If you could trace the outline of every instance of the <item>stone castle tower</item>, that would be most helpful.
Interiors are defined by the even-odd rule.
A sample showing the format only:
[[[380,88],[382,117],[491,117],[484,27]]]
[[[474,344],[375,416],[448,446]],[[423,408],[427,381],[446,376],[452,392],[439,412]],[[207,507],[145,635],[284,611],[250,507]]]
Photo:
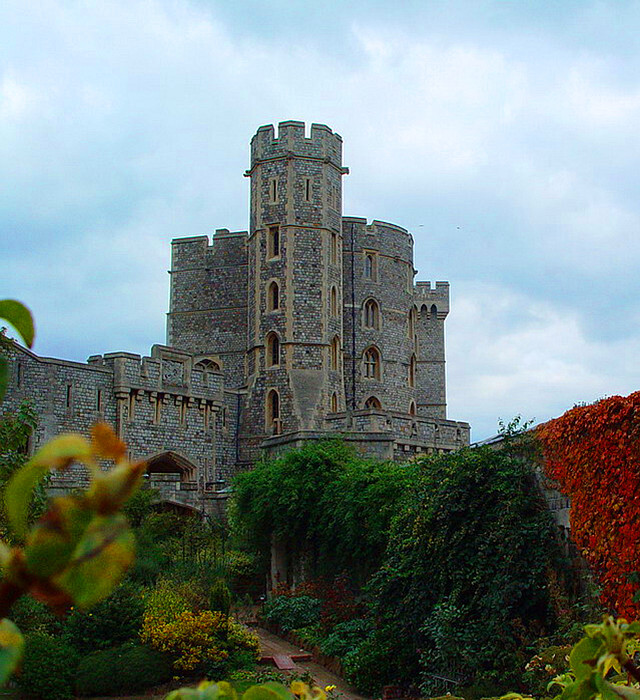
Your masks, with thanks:
[[[325,125],[313,124],[307,138],[303,121],[280,122],[277,133],[272,125],[260,127],[251,142],[250,181],[249,232],[216,231],[211,245],[207,237],[174,239],[167,343],[216,364],[224,374],[227,387],[238,390],[238,461],[251,463],[259,449],[336,431],[395,435],[397,430],[423,442],[419,449],[438,449],[435,444],[444,437],[450,450],[468,441],[468,425],[446,421],[444,322],[449,310],[449,283],[414,282],[413,238],[405,229],[389,223],[342,216],[342,176],[349,172],[342,164],[342,138]],[[395,424],[402,416],[409,427]]]
[[[216,230],[214,235],[179,238],[172,242],[170,306],[167,318],[167,345],[154,345],[149,358],[122,352],[91,356],[86,364],[39,357],[16,345],[15,369],[2,410],[12,410],[25,396],[34,397],[40,420],[31,448],[63,430],[87,431],[94,420],[107,419],[128,443],[133,457],[147,459],[152,483],[175,505],[204,511],[214,509],[218,493],[237,470],[247,468],[261,456],[303,444],[306,440],[339,435],[365,454],[378,458],[406,460],[420,453],[453,451],[469,443],[469,424],[446,419],[444,322],[449,310],[449,283],[414,282],[413,237],[400,225],[342,216],[342,177],[349,172],[342,164],[342,138],[324,125],[312,124],[307,138],[303,122],[289,121],[259,128],[251,142],[249,231]],[[81,472],[72,470],[57,478],[54,488],[74,487],[84,478]]]
[[[341,163],[342,139],[325,126],[314,125],[307,139],[303,122],[286,122],[280,125],[277,139],[272,126],[262,127],[251,141],[251,168],[247,173],[251,182],[251,205],[248,244],[248,294],[247,399],[245,428],[253,437],[264,438],[264,433],[322,429],[324,418],[331,409],[332,396],[336,406],[344,407],[344,385],[342,375],[342,316],[337,311],[342,305],[341,178],[346,172]],[[334,313],[331,308],[331,294],[335,296]]]

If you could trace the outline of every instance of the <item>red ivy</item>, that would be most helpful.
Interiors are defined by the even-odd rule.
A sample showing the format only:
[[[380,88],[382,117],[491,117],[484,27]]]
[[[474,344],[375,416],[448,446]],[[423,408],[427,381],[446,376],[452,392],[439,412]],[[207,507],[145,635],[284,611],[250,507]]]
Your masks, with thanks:
[[[571,409],[559,418],[538,427],[537,435],[542,445],[545,472],[571,500],[571,536],[599,580],[602,590],[602,602],[623,617],[634,619],[640,615],[640,605],[632,600],[639,586],[629,580],[629,575],[640,570],[640,391],[625,397],[617,396],[601,400],[591,405]]]

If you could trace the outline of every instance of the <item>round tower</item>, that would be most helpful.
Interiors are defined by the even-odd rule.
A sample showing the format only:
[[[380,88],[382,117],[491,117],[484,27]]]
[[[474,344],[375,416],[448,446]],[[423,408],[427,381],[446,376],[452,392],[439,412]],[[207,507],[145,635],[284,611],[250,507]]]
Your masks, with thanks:
[[[313,124],[307,139],[304,122],[289,121],[279,123],[277,137],[272,125],[260,127],[251,142],[251,166],[246,175],[251,178],[250,200],[247,375],[248,393],[243,433],[256,442],[271,435],[320,428],[327,412],[345,410],[345,401],[342,374],[343,335],[342,330],[342,235],[341,228],[342,194],[341,177],[348,172],[342,165],[342,139],[325,125]]]
[[[348,406],[354,410],[373,409],[409,414],[417,414],[417,385],[418,343],[413,294],[413,238],[406,229],[393,224],[376,220],[369,224],[365,218],[343,217],[344,252],[344,280],[347,303],[344,308],[345,354],[345,383]]]

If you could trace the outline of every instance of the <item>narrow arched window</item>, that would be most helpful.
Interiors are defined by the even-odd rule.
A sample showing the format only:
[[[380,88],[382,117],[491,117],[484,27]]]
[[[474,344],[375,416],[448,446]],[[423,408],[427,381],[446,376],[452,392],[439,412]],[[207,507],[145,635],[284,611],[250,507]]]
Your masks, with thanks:
[[[201,360],[194,365],[194,370],[202,370],[202,381],[203,385],[208,386],[210,385],[212,380],[209,375],[213,372],[220,372],[221,370],[220,364],[210,359],[205,358]]]
[[[378,303],[374,299],[370,299],[365,302],[364,309],[364,325],[366,328],[379,329],[380,312]]]
[[[416,406],[415,401],[412,400],[410,403],[409,408],[409,414],[413,416],[415,416],[417,412],[416,410]]]
[[[281,248],[280,234],[280,230],[279,226],[275,225],[268,228],[268,246],[267,244],[268,252],[268,257],[270,258],[279,257]]]
[[[335,391],[331,396],[331,412],[336,413],[338,412],[338,399],[337,394]]]
[[[380,380],[380,354],[377,348],[371,347],[365,351],[363,358],[364,364],[364,378]]]
[[[381,403],[375,396],[371,396],[366,400],[364,405],[365,409],[375,410],[379,410],[382,408]]]
[[[278,310],[280,307],[280,296],[279,287],[276,281],[272,281],[268,288],[268,292],[267,307],[269,311]]]
[[[337,336],[332,339],[331,345],[331,370],[338,370],[339,366],[339,362],[340,342]]]
[[[194,366],[195,369],[198,369],[215,372],[220,372],[220,367],[219,363],[213,360],[205,358],[205,359],[198,361]]]
[[[367,253],[364,259],[364,277],[368,279],[374,279],[375,260],[373,254]]]
[[[417,311],[415,306],[411,308],[408,317],[408,337],[413,340],[415,337],[416,319]]]
[[[280,414],[280,401],[278,392],[274,389],[273,389],[268,392],[266,406],[266,422],[267,432],[274,435],[280,434],[282,429]]]
[[[416,367],[417,363],[415,355],[412,355],[409,363],[408,380],[409,387],[414,387],[415,385],[416,371]]]
[[[337,264],[338,258],[338,238],[337,233],[333,232],[331,234],[331,247],[330,256],[332,264]]]
[[[266,348],[267,367],[279,366],[280,362],[280,342],[276,333],[269,333],[267,337]]]
[[[432,304],[430,312],[431,320],[436,320],[437,318],[437,308],[435,304]]]
[[[278,202],[278,184],[276,178],[269,178],[269,203],[273,204]]]
[[[337,301],[337,291],[335,286],[332,286],[330,293],[330,312],[331,316],[335,318],[338,314],[337,310],[338,306]]]

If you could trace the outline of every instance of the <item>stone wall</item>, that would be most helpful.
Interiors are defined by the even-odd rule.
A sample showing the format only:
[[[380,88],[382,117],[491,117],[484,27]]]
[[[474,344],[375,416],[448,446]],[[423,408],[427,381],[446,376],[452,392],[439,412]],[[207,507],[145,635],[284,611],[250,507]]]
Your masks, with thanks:
[[[246,328],[247,306],[247,233],[217,229],[210,245],[207,236],[172,240],[172,258],[170,292],[170,308],[167,319],[167,341],[170,346],[183,349],[199,357],[209,357],[219,364],[229,386],[237,387],[243,384],[245,371],[244,365],[247,342]]]
[[[128,443],[133,459],[149,459],[150,478],[172,502],[197,510],[214,506],[214,495],[238,470],[249,468],[266,450],[269,454],[320,437],[340,435],[370,457],[405,460],[423,452],[451,451],[469,443],[469,425],[446,420],[444,322],[449,310],[449,283],[414,282],[413,239],[408,231],[391,223],[342,216],[342,143],[341,137],[323,124],[313,124],[307,137],[304,122],[288,121],[259,128],[251,142],[249,232],[218,229],[210,240],[208,236],[177,238],[172,243],[170,306],[167,318],[167,346],[154,345],[149,358],[122,352],[92,356],[86,364],[39,357],[17,346],[12,351],[16,361],[7,398],[0,410],[12,410],[23,397],[33,397],[40,418],[32,447],[63,431],[88,432],[95,420],[107,420]],[[56,488],[71,487],[85,478],[81,468],[55,477]],[[274,422],[267,397],[278,398],[278,419]],[[367,361],[368,349],[376,352],[375,372]],[[270,353],[270,338],[277,338],[280,353]]]
[[[413,305],[413,238],[404,228],[378,221],[367,224],[366,219],[344,218],[343,223],[343,254],[344,302],[343,321],[345,340],[345,365],[344,378],[347,395],[347,405],[351,408],[363,408],[366,400],[374,396],[385,410],[409,413],[411,402],[416,400],[416,387],[410,383],[409,370],[412,356],[416,353],[415,333],[409,334],[409,314]],[[364,351],[373,347],[380,352],[380,366],[379,379],[366,378]],[[366,302],[374,302],[378,309],[379,320],[367,327],[365,306]],[[355,370],[355,402],[353,398],[353,371]],[[355,364],[352,361],[355,330]],[[365,269],[370,255],[370,270]]]
[[[10,350],[11,375],[6,399],[0,406],[0,413],[13,411],[25,398],[32,401],[38,415],[38,424],[30,445],[31,453],[59,433],[76,432],[87,435],[96,421],[108,421],[128,446],[130,458],[148,460],[150,473],[172,474],[182,492],[172,502],[195,509],[196,505],[212,498],[206,495],[229,483],[234,470],[236,454],[235,425],[237,410],[236,396],[224,391],[223,373],[200,367],[193,356],[165,346],[155,345],[149,358],[127,353],[110,353],[103,356],[92,356],[86,364],[40,357],[16,344]],[[74,465],[67,471],[53,473],[51,481],[52,492],[57,493],[86,484],[87,474],[82,465]]]

